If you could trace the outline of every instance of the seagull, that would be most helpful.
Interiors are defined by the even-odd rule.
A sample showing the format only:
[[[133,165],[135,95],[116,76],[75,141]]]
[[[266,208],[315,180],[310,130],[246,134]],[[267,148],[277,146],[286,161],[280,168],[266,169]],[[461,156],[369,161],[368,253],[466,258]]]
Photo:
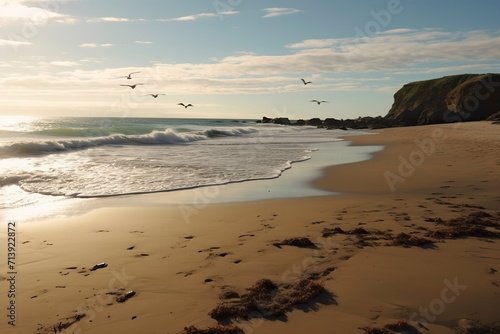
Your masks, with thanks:
[[[180,105],[186,108],[190,106],[193,107],[195,107],[191,104],[189,104],[185,105],[184,103],[178,103],[178,105]]]
[[[153,97],[154,98],[156,98],[160,95],[166,95],[164,94],[158,93],[160,94],[149,94],[145,95],[145,96],[149,95]]]
[[[133,89],[136,89],[134,88],[138,85],[143,85],[143,83],[137,83],[139,84],[129,85],[125,85],[123,84],[119,86],[127,86]]]
[[[328,103],[328,101],[322,101],[314,100],[309,101],[311,102],[315,102],[319,105],[322,103]]]
[[[309,81],[306,81],[303,79],[301,79],[305,86],[306,85],[313,82]]]
[[[131,75],[134,74],[139,73],[141,72],[132,72],[126,76],[121,76],[128,79],[132,79]]]

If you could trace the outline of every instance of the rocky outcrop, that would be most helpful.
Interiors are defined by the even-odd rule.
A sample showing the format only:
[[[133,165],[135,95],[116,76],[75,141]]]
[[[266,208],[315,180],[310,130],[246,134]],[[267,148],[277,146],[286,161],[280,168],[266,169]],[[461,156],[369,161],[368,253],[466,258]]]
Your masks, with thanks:
[[[315,126],[323,126],[323,121],[322,123],[321,119],[317,118],[313,118],[311,119],[306,121],[306,125]]]
[[[462,74],[435,79],[415,82],[404,85],[394,96],[394,103],[385,117],[359,117],[355,119],[343,119],[327,118],[323,121],[318,118],[291,122],[286,118],[280,117],[272,119],[265,117],[258,123],[270,123],[292,125],[308,125],[332,129],[375,129],[391,127],[420,125],[483,120],[500,121],[500,74]]]
[[[386,120],[381,116],[375,117],[371,117],[360,117],[356,119],[343,119],[327,118],[323,121],[318,118],[314,118],[307,120],[300,119],[296,121],[289,121],[288,118],[283,118],[279,117],[273,119],[265,117],[261,120],[258,120],[257,123],[268,123],[289,125],[302,126],[306,125],[330,129],[340,129],[344,130],[348,128],[353,129],[373,129],[386,128],[392,126],[391,122]]]
[[[291,123],[289,119],[285,117],[269,118],[264,116],[261,121],[256,121],[259,123],[268,123],[286,125],[291,125]]]
[[[405,126],[446,123],[452,122],[485,120],[490,116],[500,111],[500,74],[462,74],[429,80],[414,82],[404,85],[394,96],[394,103],[385,118],[392,126]]]

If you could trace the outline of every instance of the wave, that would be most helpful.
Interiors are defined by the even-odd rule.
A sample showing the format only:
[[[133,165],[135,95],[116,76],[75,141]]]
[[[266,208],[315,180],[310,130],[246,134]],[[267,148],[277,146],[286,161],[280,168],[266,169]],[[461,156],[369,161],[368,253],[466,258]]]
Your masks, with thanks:
[[[145,126],[142,127],[138,126],[116,126],[112,127],[106,127],[84,128],[57,128],[34,131],[27,133],[30,135],[40,136],[61,137],[102,137],[106,136],[119,134],[124,135],[133,135],[148,134],[157,129],[151,127]]]
[[[229,129],[211,129],[205,130],[201,132],[202,134],[208,136],[206,137],[212,138],[228,136],[238,136],[245,135],[257,132],[257,130],[253,128],[233,128]]]
[[[215,129],[211,129],[195,132],[178,132],[172,129],[167,129],[163,131],[153,131],[147,134],[137,135],[113,134],[105,136],[90,138],[84,138],[61,140],[31,141],[10,143],[0,147],[0,157],[7,157],[46,154],[71,151],[108,145],[161,145],[186,144],[192,142],[220,137],[237,136],[243,136],[259,131],[248,126],[247,128]]]

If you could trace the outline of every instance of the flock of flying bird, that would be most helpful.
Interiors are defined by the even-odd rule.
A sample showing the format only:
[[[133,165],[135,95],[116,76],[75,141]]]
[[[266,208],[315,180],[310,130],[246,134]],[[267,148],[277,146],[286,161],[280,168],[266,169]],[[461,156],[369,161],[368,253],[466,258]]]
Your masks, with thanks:
[[[145,85],[142,83],[137,83],[132,85],[122,84],[119,86],[126,86],[132,88],[130,89],[134,89],[139,85]],[[122,76],[122,78],[131,79],[133,74],[141,73],[139,72],[132,72],[125,76]],[[180,105],[184,107],[184,108],[193,107],[195,107],[191,104],[178,103],[178,105]],[[161,93],[153,94],[149,93],[151,94],[147,94],[147,96],[153,96],[151,97],[156,98],[160,95],[167,95]]]
[[[122,84],[119,86],[126,86],[132,88],[130,89],[134,89],[139,85],[145,85],[142,83],[137,83],[132,85]],[[315,99],[310,101],[311,102],[317,103],[319,105],[322,103],[328,103],[328,101],[322,100],[317,100]],[[132,74],[136,74],[141,72],[132,72],[127,75],[121,77],[128,79],[132,79]],[[183,106],[184,108],[193,107],[195,107],[191,104],[178,103],[177,105]],[[156,98],[160,95],[165,95],[167,94],[158,93],[156,94],[146,94],[149,96],[153,96],[151,97]],[[302,81],[304,85],[306,85],[312,83],[311,81],[306,81],[305,79],[301,78],[300,80]]]

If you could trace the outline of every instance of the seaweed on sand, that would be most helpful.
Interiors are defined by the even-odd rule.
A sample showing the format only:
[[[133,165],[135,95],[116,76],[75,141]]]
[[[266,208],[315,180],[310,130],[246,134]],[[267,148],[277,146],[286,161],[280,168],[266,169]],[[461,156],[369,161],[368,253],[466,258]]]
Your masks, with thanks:
[[[426,238],[413,236],[410,235],[405,233],[399,233],[392,241],[390,244],[394,246],[400,246],[408,248],[409,247],[416,246],[418,247],[432,244],[434,242],[431,240]]]
[[[274,243],[273,245],[279,248],[281,248],[281,246],[292,246],[302,248],[317,248],[317,247],[309,238],[305,237],[296,237],[292,238],[286,239],[281,242]]]
[[[268,279],[262,279],[256,282],[252,287],[248,288],[246,293],[241,295],[239,299],[229,302],[222,302],[209,313],[210,316],[218,321],[229,320],[237,318],[247,319],[259,317],[270,318],[276,318],[284,315],[298,305],[305,304],[327,291],[322,284],[311,278],[306,278],[292,284],[285,284],[279,285]]]
[[[387,324],[383,327],[373,327],[369,326],[360,328],[366,334],[381,334],[404,333],[421,333],[418,330],[404,319],[403,319],[393,323]]]
[[[186,327],[185,327],[182,333],[185,334],[243,334],[244,332],[238,327],[234,325],[227,325],[229,326],[221,325],[215,325],[217,326],[207,328],[205,329],[200,329],[194,326]]]

